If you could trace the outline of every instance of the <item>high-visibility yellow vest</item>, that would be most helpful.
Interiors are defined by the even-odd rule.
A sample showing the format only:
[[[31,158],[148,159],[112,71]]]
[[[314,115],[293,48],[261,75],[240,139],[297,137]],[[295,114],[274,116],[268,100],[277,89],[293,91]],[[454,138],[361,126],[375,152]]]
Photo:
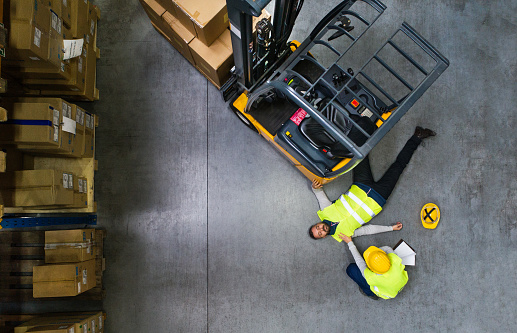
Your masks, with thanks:
[[[321,220],[327,220],[332,222],[339,223],[336,229],[335,234],[331,236],[339,242],[343,241],[338,237],[339,233],[343,233],[348,236],[351,237],[356,229],[368,222],[383,209],[374,199],[369,197],[362,189],[355,185],[352,185],[348,192],[340,196],[339,200],[324,209],[317,212],[318,215]]]
[[[371,291],[381,298],[386,299],[394,298],[403,288],[408,283],[408,275],[402,262],[401,258],[394,253],[389,253],[388,255],[391,265],[389,270],[383,274],[377,274],[367,268],[365,269],[364,274],[365,279],[370,286]]]

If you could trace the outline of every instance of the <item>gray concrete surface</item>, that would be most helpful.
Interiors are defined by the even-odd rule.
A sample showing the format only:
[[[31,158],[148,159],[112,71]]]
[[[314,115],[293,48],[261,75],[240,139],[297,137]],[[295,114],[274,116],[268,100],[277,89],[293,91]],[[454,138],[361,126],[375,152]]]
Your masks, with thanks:
[[[108,294],[103,305],[108,314],[105,332],[368,332],[515,332],[516,318],[517,220],[516,135],[516,30],[517,5],[516,1],[384,1],[389,8],[377,24],[374,39],[385,40],[405,19],[449,58],[452,65],[370,154],[375,176],[381,176],[418,124],[435,129],[439,135],[418,149],[384,209],[371,223],[389,225],[402,220],[403,231],[358,238],[355,243],[362,252],[370,245],[393,245],[402,237],[417,250],[417,266],[408,268],[410,282],[396,299],[377,302],[363,296],[343,270],[352,260],[345,246],[330,239],[315,242],[307,237],[307,227],[317,220],[317,202],[309,188],[309,182],[266,142],[243,126],[222,101],[219,92],[154,30],[137,0],[95,0],[102,12],[98,44],[101,49],[97,80],[101,98],[90,107],[100,118],[97,141],[96,196],[100,226],[107,228],[105,284]],[[301,40],[338,0],[307,0],[292,36]],[[435,231],[425,230],[419,222],[419,209],[427,202],[436,202],[442,209],[442,221]],[[351,175],[346,175],[325,187],[329,198],[334,199],[351,184]]]

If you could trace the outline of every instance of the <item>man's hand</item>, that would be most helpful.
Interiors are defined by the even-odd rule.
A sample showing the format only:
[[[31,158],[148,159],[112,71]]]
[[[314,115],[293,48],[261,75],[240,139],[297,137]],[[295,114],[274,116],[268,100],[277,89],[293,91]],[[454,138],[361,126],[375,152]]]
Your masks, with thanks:
[[[393,230],[396,231],[401,230],[403,226],[404,225],[400,222],[397,222],[396,224],[392,226]]]
[[[352,241],[352,238],[342,233],[338,233],[340,234],[338,235],[340,239],[341,239],[347,243],[347,244]]]
[[[312,181],[312,188],[315,189],[321,188],[323,185],[316,179]]]

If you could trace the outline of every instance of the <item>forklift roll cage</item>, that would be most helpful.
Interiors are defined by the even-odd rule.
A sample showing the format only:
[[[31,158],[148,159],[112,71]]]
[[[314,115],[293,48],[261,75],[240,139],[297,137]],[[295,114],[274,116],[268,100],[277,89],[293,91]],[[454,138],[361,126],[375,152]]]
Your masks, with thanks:
[[[270,0],[226,0],[230,20],[235,63],[235,75],[221,90],[225,99],[231,91],[243,92],[231,101],[231,106],[243,121],[255,127],[257,131],[281,151],[310,179],[318,179],[325,183],[349,171],[361,161],[436,80],[449,65],[448,60],[410,26],[405,21],[400,27],[372,56],[367,59],[356,73],[343,67],[340,63],[347,53],[385,11],[386,6],[377,0],[346,0],[341,2],[322,19],[306,39],[293,52],[290,46],[274,44],[286,34],[290,34],[292,26],[286,26],[285,19],[293,24],[303,1],[291,0],[276,0],[271,44],[264,57],[257,59],[252,38],[251,16],[258,16]],[[270,92],[287,99],[319,124],[334,139],[349,151],[350,155],[339,160],[331,160],[299,131],[299,123],[294,123],[288,116],[276,131],[270,132],[251,114],[253,106]],[[388,93],[388,89],[366,73],[365,68],[375,62],[410,92],[398,99]],[[423,76],[416,85],[391,67],[381,54],[387,46]],[[432,66],[421,64],[395,42],[395,37],[402,34],[432,59]],[[342,117],[367,139],[364,143],[358,144],[349,138],[345,132],[327,116],[331,109]],[[336,60],[326,67],[310,53],[316,47],[325,47],[336,56]],[[358,36],[353,36],[340,22],[344,16],[353,18],[365,26]],[[341,52],[324,39],[330,32],[339,32],[339,38],[347,38],[350,44]],[[376,14],[368,20],[358,12],[350,10],[355,2],[361,2],[369,6]],[[352,114],[362,117],[366,114],[377,127],[373,133],[369,133],[360,126]],[[303,69],[308,63],[318,73],[315,77],[309,78]],[[316,106],[314,97],[319,95],[324,97],[324,103]],[[358,114],[350,104],[359,106],[364,113]],[[292,83],[294,79],[304,89],[296,89]],[[336,73],[340,73],[340,81],[336,84]]]

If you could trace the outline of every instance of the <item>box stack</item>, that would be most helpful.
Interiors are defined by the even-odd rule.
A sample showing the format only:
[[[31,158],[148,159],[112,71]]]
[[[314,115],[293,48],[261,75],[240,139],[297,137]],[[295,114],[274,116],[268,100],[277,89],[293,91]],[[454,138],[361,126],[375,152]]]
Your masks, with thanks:
[[[23,333],[28,332],[32,333],[36,332],[41,333],[104,333],[104,323],[106,315],[101,311],[97,311],[93,312],[80,312],[61,314],[48,314],[38,316],[14,328],[14,333]]]
[[[100,12],[98,8],[86,0],[51,0],[47,1],[39,0],[9,0],[4,3],[7,24],[10,32],[9,37],[9,46],[6,51],[6,59],[3,70],[25,88],[25,93],[33,95],[52,96],[66,96],[71,99],[78,100],[93,101],[99,99],[99,92],[95,86],[96,74],[96,61],[101,55],[96,43],[97,35],[97,22],[100,18]],[[68,60],[65,56],[65,47],[69,42],[82,40],[83,44],[82,51]]]
[[[233,65],[233,54],[231,42],[231,35],[228,29],[229,24],[225,0],[139,0],[155,28],[193,65],[212,83],[219,88],[225,83],[230,76],[230,70]],[[266,11],[261,17],[271,17]]]
[[[45,231],[45,265],[37,266],[33,267],[33,298],[50,297],[58,297],[75,296],[91,289],[95,287],[97,283],[96,272],[96,256],[95,229],[80,229],[76,230],[67,230]]]

